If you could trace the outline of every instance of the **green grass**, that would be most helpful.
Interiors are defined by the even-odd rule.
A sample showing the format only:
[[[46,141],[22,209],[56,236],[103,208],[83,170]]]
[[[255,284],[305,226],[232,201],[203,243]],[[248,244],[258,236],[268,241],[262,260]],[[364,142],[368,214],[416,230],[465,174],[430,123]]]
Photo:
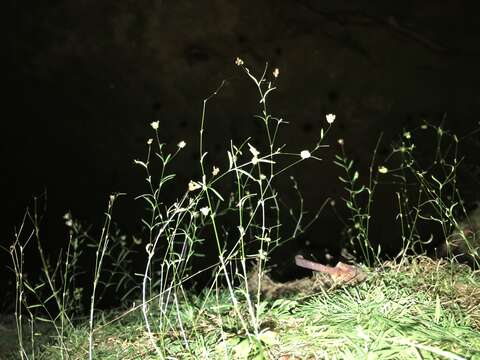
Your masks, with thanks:
[[[262,300],[260,312],[260,332],[256,335],[246,334],[238,320],[228,292],[221,290],[216,294],[191,296],[189,301],[181,301],[178,309],[169,306],[167,319],[173,324],[169,331],[163,333],[152,328],[155,339],[161,339],[165,346],[165,358],[192,359],[281,359],[356,359],[480,359],[480,274],[467,267],[444,261],[436,261],[421,257],[412,257],[403,265],[387,264],[368,271],[368,279],[360,285],[331,288],[314,295],[295,294],[290,297]],[[156,359],[160,358],[151,345],[149,337],[146,333],[141,308],[113,311],[97,319],[94,333],[95,359]],[[83,359],[88,357],[89,322],[85,321],[65,333],[64,351],[70,359]],[[58,344],[53,337],[49,344],[41,344],[36,359],[62,359]],[[182,317],[183,329],[174,325]],[[246,307],[241,305],[241,311],[247,313]]]

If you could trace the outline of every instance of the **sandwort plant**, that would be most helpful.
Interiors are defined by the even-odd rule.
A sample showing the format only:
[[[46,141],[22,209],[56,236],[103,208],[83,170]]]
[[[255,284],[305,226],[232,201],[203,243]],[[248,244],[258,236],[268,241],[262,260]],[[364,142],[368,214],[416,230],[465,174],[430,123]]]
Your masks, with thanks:
[[[165,336],[155,336],[156,332],[163,334],[179,329],[185,349],[189,350],[189,342],[181,315],[177,312],[181,304],[189,301],[188,293],[183,285],[202,271],[212,271],[213,277],[206,290],[206,300],[211,296],[219,297],[222,286],[226,287],[232,303],[235,317],[250,343],[261,346],[261,286],[266,263],[272,250],[284,241],[292,238],[305,229],[301,222],[303,215],[303,208],[297,219],[294,233],[290,235],[281,233],[280,214],[282,207],[274,185],[276,180],[290,168],[309,158],[319,159],[316,155],[334,119],[333,114],[327,115],[327,128],[321,130],[318,142],[309,149],[293,153],[285,151],[284,145],[277,145],[278,132],[287,121],[269,114],[268,97],[276,89],[267,77],[268,65],[258,78],[238,58],[236,63],[253,82],[260,98],[260,113],[254,117],[263,124],[267,146],[265,153],[254,144],[255,139],[249,138],[236,145],[231,141],[227,150],[228,168],[222,170],[215,164],[211,164],[204,148],[207,104],[223,88],[224,83],[203,102],[199,139],[199,155],[200,179],[191,180],[185,187],[185,193],[173,204],[168,206],[162,202],[161,193],[168,182],[174,179],[175,175],[166,171],[169,164],[187,144],[183,141],[178,142],[176,151],[172,154],[165,151],[165,146],[159,139],[159,122],[153,122],[151,126],[155,132],[155,139],[148,139],[148,153],[145,161],[135,160],[137,164],[145,169],[149,193],[139,196],[146,201],[150,216],[144,221],[149,231],[149,241],[146,246],[147,262],[142,278],[142,308],[146,329],[152,346],[159,357],[164,358],[168,352]],[[200,229],[208,227],[212,235],[210,241],[214,242],[218,261],[208,269],[202,269],[192,274],[191,260],[201,254],[203,240],[199,238]],[[234,242],[226,241],[231,232],[222,231],[222,218],[228,214],[236,220]],[[253,262],[256,267],[255,279],[256,289],[249,286],[249,265]],[[156,178],[150,171],[153,159],[161,161],[160,178]],[[234,183],[228,194],[221,194],[221,182]],[[287,164],[280,167],[276,163],[279,158],[286,159]],[[222,342],[225,353],[229,352],[225,335]],[[172,324],[170,313],[176,311],[176,324]],[[274,69],[273,76],[278,76],[278,69]],[[298,190],[298,185],[294,181],[294,188]],[[153,298],[158,308],[153,307]],[[219,314],[219,324],[223,320]]]
[[[461,140],[454,134],[445,129],[443,123],[436,125],[425,122],[417,128],[411,131],[404,130],[399,140],[393,146],[391,154],[385,159],[386,166],[379,167],[379,172],[390,174],[399,188],[396,192],[399,210],[397,217],[400,225],[402,240],[402,246],[397,258],[402,259],[408,252],[424,254],[426,250],[426,245],[435,240],[432,236],[425,238],[420,234],[418,225],[422,222],[436,224],[441,230],[441,236],[436,241],[439,247],[446,250],[446,255],[453,260],[459,256],[466,256],[472,265],[479,267],[478,238],[478,229],[466,232],[461,220],[469,217],[465,205],[465,201],[457,184],[457,178],[458,168],[464,160],[460,155],[458,147]],[[415,143],[415,137],[420,135],[424,137],[429,135],[434,137],[436,143],[433,158],[422,162],[417,151],[418,144]],[[462,137],[466,138],[479,132],[479,128]],[[390,162],[393,168],[388,169]]]

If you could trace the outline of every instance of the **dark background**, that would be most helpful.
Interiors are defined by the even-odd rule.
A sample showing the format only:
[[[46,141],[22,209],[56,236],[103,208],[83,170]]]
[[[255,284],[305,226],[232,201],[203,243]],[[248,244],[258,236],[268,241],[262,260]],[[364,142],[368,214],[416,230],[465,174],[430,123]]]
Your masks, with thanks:
[[[180,140],[186,140],[187,145],[174,168],[180,178],[168,194],[181,194],[189,179],[198,175],[198,134],[203,100],[225,79],[226,84],[218,96],[208,103],[206,145],[212,163],[225,164],[228,141],[258,135],[261,129],[252,116],[259,111],[254,85],[234,63],[237,56],[257,75],[269,63],[269,78],[274,67],[280,68],[280,77],[274,81],[279,88],[272,98],[271,111],[291,123],[282,139],[292,151],[298,152],[314,144],[321,128],[326,126],[325,113],[335,113],[337,118],[327,141],[333,147],[325,152],[323,163],[312,161],[293,171],[305,196],[307,208],[314,212],[328,195],[341,203],[342,188],[337,179],[338,171],[331,161],[338,137],[344,139],[349,156],[355,160],[363,181],[377,137],[384,132],[379,156],[388,155],[391,142],[406,128],[416,127],[425,119],[437,125],[445,118],[445,127],[463,136],[479,126],[480,105],[480,21],[475,1],[332,1],[292,0],[244,1],[65,0],[45,2],[15,2],[11,9],[12,28],[7,37],[6,103],[0,129],[0,185],[3,192],[0,222],[0,243],[7,248],[13,241],[13,227],[19,225],[26,206],[31,205],[33,196],[47,191],[47,209],[42,228],[42,238],[47,250],[54,254],[68,239],[62,216],[68,211],[87,224],[101,225],[110,192],[125,192],[113,214],[126,235],[139,234],[143,204],[132,199],[146,190],[143,171],[132,164],[134,159],[145,159],[147,139],[153,135],[150,122],[160,120],[160,137],[172,152]],[[325,211],[310,233],[286,250],[289,255],[310,241],[310,252],[318,252],[327,247],[340,250],[339,235],[343,225],[331,211]],[[460,173],[460,186],[469,201],[479,200],[479,137],[466,139],[461,148],[466,158]],[[395,233],[391,230],[396,207],[391,191],[381,190],[376,205],[379,220],[374,235],[389,250],[395,249]],[[4,283],[11,280],[7,269],[9,257],[5,251],[0,257]],[[27,259],[32,269],[38,264],[32,259]],[[287,189],[286,198],[295,201]],[[266,144],[258,141],[259,150]]]

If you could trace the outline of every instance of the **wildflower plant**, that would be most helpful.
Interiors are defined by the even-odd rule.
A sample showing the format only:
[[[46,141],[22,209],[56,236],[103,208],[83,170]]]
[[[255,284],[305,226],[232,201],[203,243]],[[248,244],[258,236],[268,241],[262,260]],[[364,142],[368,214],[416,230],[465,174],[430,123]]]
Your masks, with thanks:
[[[174,204],[169,205],[162,203],[162,195],[168,183],[176,177],[168,171],[169,165],[187,144],[180,140],[174,153],[169,153],[159,138],[160,123],[154,121],[151,126],[155,132],[156,143],[148,140],[148,153],[145,161],[135,160],[136,164],[144,168],[149,192],[138,197],[146,202],[150,216],[143,221],[149,232],[146,248],[147,263],[142,278],[142,309],[147,332],[152,346],[161,358],[169,354],[165,338],[154,334],[169,332],[172,326],[179,330],[186,352],[188,348],[187,325],[179,314],[173,315],[180,304],[190,301],[184,286],[202,271],[212,272],[212,280],[206,290],[206,298],[219,293],[221,286],[225,286],[232,302],[235,316],[241,329],[247,336],[249,344],[258,343],[261,333],[261,287],[266,265],[273,249],[307,228],[301,224],[304,213],[299,214],[294,232],[290,235],[282,234],[280,220],[282,208],[275,185],[276,180],[289,169],[310,158],[319,160],[317,155],[335,118],[333,114],[327,116],[326,129],[321,129],[319,140],[311,148],[295,152],[285,152],[285,144],[278,144],[278,134],[286,121],[271,114],[268,105],[268,99],[276,88],[271,80],[267,79],[268,64],[259,76],[255,76],[240,58],[235,63],[252,80],[260,99],[260,112],[254,117],[263,124],[267,147],[261,150],[251,137],[237,144],[231,140],[226,151],[229,167],[221,170],[218,165],[211,162],[204,148],[205,138],[207,104],[223,88],[224,82],[203,102],[199,136],[199,157],[200,178],[190,180]],[[210,228],[212,235],[208,240],[215,244],[217,262],[209,269],[192,269],[193,258],[201,254],[204,241],[200,235],[203,228]],[[227,214],[236,218],[233,230],[221,231],[224,227],[222,217]],[[159,159],[161,163],[159,176],[151,173],[152,162]],[[249,272],[249,264],[255,264],[257,278],[252,282]],[[229,192],[219,184],[223,183],[233,184]],[[275,68],[272,74],[274,78],[279,76],[280,70]],[[278,166],[279,159],[286,160],[286,165]],[[228,346],[224,337],[224,350],[228,352]],[[234,242],[227,241],[229,236],[234,236]],[[176,319],[176,324],[172,325],[172,316]],[[252,288],[250,282],[257,284]]]
[[[460,139],[453,133],[445,129],[443,123],[436,125],[424,121],[421,125],[410,131],[405,130],[398,141],[393,147],[390,155],[385,159],[385,163],[392,163],[391,169],[387,171],[394,179],[399,188],[396,194],[399,210],[397,218],[400,225],[402,236],[402,247],[398,257],[403,259],[409,250],[418,253],[424,253],[427,245],[433,241],[433,235],[427,239],[423,238],[419,232],[419,223],[432,223],[440,226],[442,237],[436,242],[445,247],[449,256],[454,259],[453,245],[460,245],[452,243],[452,233],[461,238],[461,247],[466,253],[462,254],[471,260],[472,264],[478,267],[480,259],[474,233],[472,238],[466,235],[459,219],[468,217],[463,197],[457,184],[457,171],[464,159],[460,156],[459,149]],[[435,142],[435,150],[432,159],[427,160],[423,164],[418,149],[418,137],[434,136]],[[476,134],[480,129],[476,129],[462,138]]]
[[[354,162],[347,157],[345,149],[345,143],[343,139],[337,140],[341,150],[341,155],[335,155],[334,164],[342,168],[344,175],[338,177],[344,185],[347,195],[344,201],[351,214],[347,226],[347,233],[352,251],[357,258],[360,257],[365,261],[366,265],[371,266],[378,262],[381,251],[380,243],[375,248],[370,239],[371,213],[375,191],[375,189],[378,183],[377,178],[378,174],[375,168],[375,163],[377,151],[381,140],[380,136],[374,150],[369,169],[368,185],[364,185],[359,183],[359,171],[354,168]],[[333,121],[331,116],[327,115],[327,122]],[[386,171],[383,167],[381,173]],[[359,254],[356,253],[359,248]]]
[[[347,234],[355,256],[361,256],[369,266],[380,263],[381,249],[379,245],[375,248],[370,238],[371,215],[376,186],[389,184],[395,189],[394,196],[398,206],[398,212],[395,217],[401,231],[401,246],[395,258],[401,263],[406,260],[408,254],[424,254],[434,239],[432,234],[427,239],[420,229],[424,223],[435,223],[441,228],[442,237],[435,242],[445,249],[453,259],[455,247],[464,251],[460,257],[469,259],[472,264],[479,265],[479,257],[475,231],[465,232],[459,219],[468,217],[460,191],[457,185],[457,170],[463,160],[460,156],[458,147],[460,140],[456,135],[444,129],[443,124],[435,125],[425,122],[413,130],[404,130],[398,140],[392,144],[392,152],[383,159],[381,165],[377,165],[376,153],[381,141],[381,135],[375,147],[369,168],[368,182],[361,185],[359,172],[355,169],[353,161],[348,159],[345,150],[345,143],[343,139],[338,140],[341,150],[341,155],[336,155],[335,164],[343,169],[344,175],[339,177],[344,186],[348,196],[344,199],[347,207],[351,213],[347,227]],[[428,132],[437,139],[433,159],[419,160],[426,157],[430,149],[425,147],[422,152],[417,150],[418,145],[424,146],[431,141],[420,142],[421,136],[426,137]],[[465,137],[478,133],[478,129]]]

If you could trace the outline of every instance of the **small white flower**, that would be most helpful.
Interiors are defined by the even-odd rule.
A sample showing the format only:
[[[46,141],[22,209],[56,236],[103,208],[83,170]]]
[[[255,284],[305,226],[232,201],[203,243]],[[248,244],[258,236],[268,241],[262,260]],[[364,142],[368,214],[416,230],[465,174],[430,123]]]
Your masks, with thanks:
[[[266,175],[262,174],[260,174],[260,178],[261,180],[265,180],[266,179]]]
[[[344,144],[344,140],[341,138],[337,140],[337,142],[338,144],[343,146]]]
[[[332,124],[334,121],[336,117],[337,116],[331,113],[329,114],[327,114],[326,117],[326,121],[330,124]]]
[[[273,75],[276,79],[279,75],[279,68],[275,68],[273,72]]]
[[[153,139],[151,138],[150,137],[147,141],[147,144],[150,145],[153,143]]]
[[[388,172],[388,168],[384,166],[379,166],[378,168],[378,172],[382,174],[386,174]]]
[[[406,139],[410,139],[411,137],[411,133],[407,131],[408,132],[404,132],[403,135]]]
[[[205,216],[207,216],[209,212],[209,210],[210,210],[208,206],[204,206],[206,207],[202,207],[200,210],[201,213]]]
[[[185,147],[187,145],[185,141],[181,140],[183,141],[180,141],[177,145],[177,147],[181,149]]]
[[[214,166],[213,165],[212,175],[214,176],[218,175],[218,174],[220,170],[218,167]]]
[[[243,60],[238,57],[237,57],[235,61],[235,64],[238,66],[240,66],[244,64]]]
[[[353,181],[356,181],[359,177],[359,172],[357,171],[356,170],[353,176]]]
[[[253,156],[251,160],[251,163],[254,165],[258,164],[259,160],[257,156]]]
[[[198,183],[191,180],[188,184],[188,191],[193,191],[197,190],[201,188],[201,185]]]
[[[264,250],[260,249],[258,253],[258,256],[260,260],[266,260],[267,256],[267,254]]]
[[[419,127],[423,130],[429,129],[427,128],[429,127],[425,124],[423,124]]]
[[[154,130],[158,130],[159,126],[159,121],[155,121],[150,124],[151,126]]]
[[[302,150],[304,151],[301,151],[300,155],[302,159],[307,159],[307,158],[311,157],[311,153],[307,150]]]

